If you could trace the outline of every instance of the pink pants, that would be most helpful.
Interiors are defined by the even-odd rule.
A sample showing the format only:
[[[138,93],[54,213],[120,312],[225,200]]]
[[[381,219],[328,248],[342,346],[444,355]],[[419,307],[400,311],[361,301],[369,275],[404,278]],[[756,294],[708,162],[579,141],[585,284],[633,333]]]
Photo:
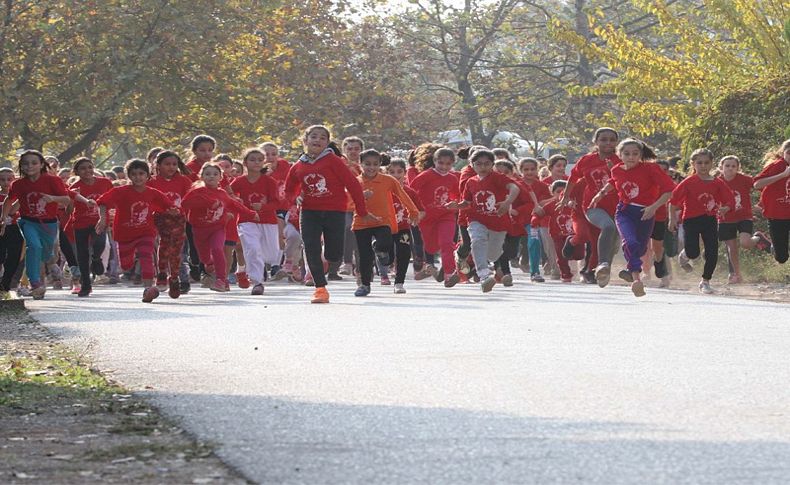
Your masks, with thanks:
[[[441,253],[442,267],[446,276],[451,274],[456,271],[456,265],[454,253],[455,245],[454,239],[455,233],[456,223],[455,219],[442,219],[426,223],[421,223],[419,226],[423,237],[424,251],[430,254]]]
[[[143,280],[152,280],[155,274],[153,261],[154,243],[154,236],[145,236],[129,241],[118,242],[119,263],[123,271],[131,270],[134,266],[136,255],[140,264],[141,276]]]
[[[225,230],[225,226],[209,227],[198,227],[192,226],[193,238],[200,260],[205,266],[208,272],[213,272],[218,280],[227,281],[227,274],[226,261],[224,252]]]

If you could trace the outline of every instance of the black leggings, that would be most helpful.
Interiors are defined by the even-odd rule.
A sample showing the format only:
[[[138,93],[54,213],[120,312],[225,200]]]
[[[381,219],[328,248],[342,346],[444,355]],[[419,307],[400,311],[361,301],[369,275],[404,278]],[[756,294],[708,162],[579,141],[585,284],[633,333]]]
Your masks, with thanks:
[[[92,261],[99,260],[105,248],[106,242],[106,233],[97,234],[94,227],[87,227],[89,228],[75,229],[75,239],[76,243],[78,264],[80,271],[80,284],[83,289],[91,288],[91,265]]]
[[[396,264],[395,284],[404,284],[410,260],[412,244],[412,237],[410,229],[404,229],[393,235],[393,245],[390,251],[390,261],[394,260]]]
[[[468,231],[468,226],[459,226],[461,239],[461,243],[458,247],[456,252],[459,259],[464,260],[468,257],[471,251],[471,238]]]
[[[319,288],[327,285],[322,256],[322,238],[323,240],[323,257],[331,264],[340,262],[343,256],[345,225],[345,212],[339,211],[328,211],[308,210],[302,209],[300,217],[300,225],[305,254],[308,266],[316,287]]]
[[[379,227],[366,228],[353,231],[357,242],[357,249],[359,256],[359,269],[362,285],[367,286],[371,284],[373,273],[373,267],[376,256],[378,256],[381,263],[386,266],[390,264],[390,255],[393,249],[393,237],[390,226],[377,226]],[[375,238],[375,244],[372,242]]]
[[[10,291],[11,283],[20,264],[24,240],[21,232],[19,228],[16,224],[10,224],[5,227],[5,232],[0,238],[0,263],[3,267],[3,274],[0,283],[0,291]]]
[[[511,274],[510,260],[517,256],[519,247],[520,236],[513,236],[507,235],[503,245],[503,252],[499,259],[496,261],[495,266],[502,271],[503,275]]]
[[[59,231],[59,245],[61,252],[67,263],[69,267],[77,266],[77,259],[75,255],[73,246],[71,242],[65,233],[62,228]],[[45,265],[48,262],[44,261]]]
[[[699,241],[701,236],[704,246],[704,268],[702,276],[703,280],[711,280],[716,267],[718,259],[718,225],[715,217],[705,215],[689,219],[683,220],[684,236],[684,247],[686,256],[691,259],[697,259],[700,255],[700,246]]]
[[[790,219],[769,219],[769,229],[773,246],[775,260],[783,264],[789,260],[788,248],[790,236]]]

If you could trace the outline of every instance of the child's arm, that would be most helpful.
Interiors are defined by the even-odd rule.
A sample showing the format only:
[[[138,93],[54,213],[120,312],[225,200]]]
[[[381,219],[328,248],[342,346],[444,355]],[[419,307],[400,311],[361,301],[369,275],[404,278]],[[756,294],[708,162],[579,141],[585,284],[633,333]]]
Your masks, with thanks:
[[[593,198],[590,202],[588,209],[591,209],[596,207],[599,201],[603,198],[614,188],[611,182],[607,182]],[[566,188],[565,193],[569,192],[568,191],[566,186]],[[567,205],[566,203],[562,205]],[[564,200],[564,194],[563,197]]]
[[[71,202],[71,198],[67,195],[57,196],[58,195],[43,194],[42,197],[43,200],[48,203],[56,203],[60,204],[67,205]]]
[[[507,214],[511,207],[513,202],[517,198],[520,191],[519,187],[514,183],[508,183],[506,186],[508,190],[508,195],[505,200],[497,204],[497,214],[500,216]]]
[[[668,202],[673,192],[664,192],[652,205],[646,206],[643,210],[643,214],[641,220],[646,220],[650,219],[654,217],[657,210]]]
[[[762,178],[754,182],[754,188],[758,190],[763,188],[768,185],[786,178],[790,177],[790,165],[785,170],[780,173],[779,174]]]
[[[95,228],[96,233],[99,234],[105,232],[107,226],[106,222],[107,216],[107,207],[101,203],[99,206],[99,220],[96,225]]]
[[[393,179],[393,191],[395,196],[397,196],[407,211],[409,220],[412,224],[416,224],[420,218],[419,214],[420,212],[414,202],[408,194],[397,181]]]

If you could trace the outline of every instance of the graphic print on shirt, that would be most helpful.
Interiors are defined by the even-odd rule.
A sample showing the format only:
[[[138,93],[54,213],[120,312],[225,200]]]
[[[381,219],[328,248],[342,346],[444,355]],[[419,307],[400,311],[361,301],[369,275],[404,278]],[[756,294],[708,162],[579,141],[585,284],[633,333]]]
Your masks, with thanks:
[[[624,194],[628,200],[633,200],[637,198],[640,192],[638,184],[630,181],[625,181],[622,185],[622,190]]]
[[[277,183],[278,196],[280,200],[285,200],[286,196],[285,187],[285,180],[278,180]]]
[[[705,207],[706,213],[710,214],[714,212],[717,207],[717,203],[713,195],[706,193],[701,193],[697,198],[703,207]]]
[[[207,210],[205,217],[205,223],[214,223],[220,221],[223,215],[224,211],[224,206],[221,201],[215,200]]]
[[[179,208],[181,207],[181,197],[179,193],[175,192],[164,192],[164,195],[173,202],[176,207]]]
[[[149,206],[148,202],[143,201],[139,201],[134,203],[130,207],[130,217],[128,225],[130,227],[138,227],[145,226],[149,211]]]
[[[251,208],[252,204],[254,204],[258,203],[262,204],[262,205],[267,203],[267,198],[265,195],[255,192],[248,195],[247,200],[248,204]]]
[[[561,230],[563,234],[571,234],[573,231],[573,225],[572,216],[567,214],[559,213],[555,218],[557,225]]]
[[[396,215],[396,223],[400,224],[401,223],[405,220],[405,207],[398,201],[393,204],[395,209]]]
[[[733,191],[735,203],[735,206],[734,211],[738,211],[742,209],[742,198],[740,192],[736,191]]]
[[[43,198],[43,194],[36,192],[31,192],[26,195],[26,200],[30,213],[30,217],[42,217],[46,215],[46,208],[47,202]]]
[[[594,169],[590,171],[590,177],[595,181],[596,187],[599,191],[608,182],[610,177],[609,172],[606,168],[599,167]]]
[[[496,200],[495,194],[493,192],[486,190],[474,192],[474,201],[476,208],[476,212],[487,215],[497,215]]]
[[[316,173],[312,173],[305,176],[303,180],[303,185],[307,188],[306,195],[313,197],[323,197],[331,195],[327,187],[326,179],[320,174]]]
[[[781,198],[778,199],[778,202],[790,205],[790,179],[789,177],[786,181],[785,186],[786,193],[785,197]]]
[[[444,207],[444,205],[450,202],[450,193],[448,187],[444,186],[440,186],[435,189],[434,194],[434,207]]]

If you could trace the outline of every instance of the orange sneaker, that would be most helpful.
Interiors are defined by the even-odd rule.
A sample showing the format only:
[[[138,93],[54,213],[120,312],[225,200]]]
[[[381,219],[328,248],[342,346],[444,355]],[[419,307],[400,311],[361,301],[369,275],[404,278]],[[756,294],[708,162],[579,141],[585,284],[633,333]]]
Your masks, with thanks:
[[[319,287],[314,291],[313,298],[311,299],[311,303],[329,303],[329,294],[326,287]]]

